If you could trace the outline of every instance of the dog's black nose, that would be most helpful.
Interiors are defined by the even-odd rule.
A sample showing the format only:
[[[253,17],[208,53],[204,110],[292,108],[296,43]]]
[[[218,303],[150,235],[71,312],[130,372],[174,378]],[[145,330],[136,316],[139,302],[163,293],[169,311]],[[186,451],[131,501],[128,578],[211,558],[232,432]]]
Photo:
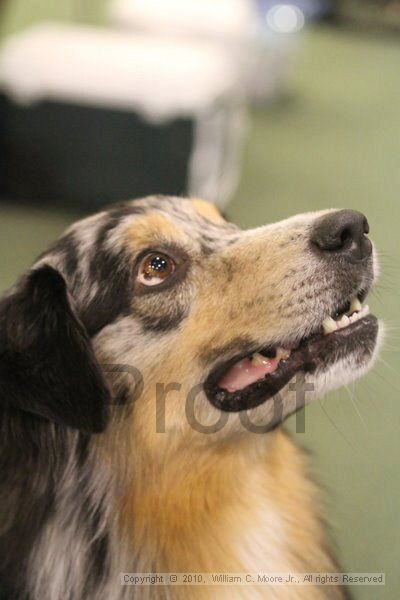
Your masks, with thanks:
[[[341,210],[321,217],[315,224],[314,228],[311,235],[311,241],[319,250],[332,255],[336,255],[344,258],[351,262],[359,261],[370,256],[372,252],[372,242],[365,236],[369,231],[369,227],[367,219],[362,213],[352,210]]]

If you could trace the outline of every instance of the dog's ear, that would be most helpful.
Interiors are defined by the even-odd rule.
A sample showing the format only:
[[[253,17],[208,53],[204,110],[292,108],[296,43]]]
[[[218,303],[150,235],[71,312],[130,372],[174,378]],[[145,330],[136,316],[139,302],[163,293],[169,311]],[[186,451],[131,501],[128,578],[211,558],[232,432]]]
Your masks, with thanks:
[[[96,359],[86,331],[75,315],[69,299],[65,281],[61,275],[52,267],[45,265],[31,272],[23,278],[15,291],[2,300],[0,307],[0,404],[33,413],[52,421],[91,433],[104,431],[108,420],[110,394]]]

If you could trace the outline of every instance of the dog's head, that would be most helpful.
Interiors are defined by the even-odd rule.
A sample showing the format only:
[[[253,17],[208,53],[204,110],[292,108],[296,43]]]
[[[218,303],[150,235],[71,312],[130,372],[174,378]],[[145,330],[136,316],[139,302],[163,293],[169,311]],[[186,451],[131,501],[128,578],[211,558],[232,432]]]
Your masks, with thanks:
[[[374,255],[365,218],[358,212],[333,210],[303,215],[245,232],[225,220],[212,205],[202,201],[152,197],[117,206],[74,224],[40,259],[2,301],[0,308],[0,398],[13,409],[21,409],[85,431],[98,432],[106,428],[110,415],[125,415],[139,434],[160,431],[175,434],[184,431],[231,433],[248,429],[268,431],[305,402],[356,378],[369,369],[377,350],[378,322],[362,304],[374,280]]]

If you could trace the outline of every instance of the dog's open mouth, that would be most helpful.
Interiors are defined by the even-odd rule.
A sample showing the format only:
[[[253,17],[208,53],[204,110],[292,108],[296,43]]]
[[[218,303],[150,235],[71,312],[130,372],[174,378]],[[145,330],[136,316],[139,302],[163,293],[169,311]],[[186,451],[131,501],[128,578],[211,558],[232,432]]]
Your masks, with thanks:
[[[357,351],[357,360],[361,364],[370,357],[374,349],[378,330],[377,318],[370,314],[368,306],[361,306],[366,294],[360,294],[343,303],[332,315],[327,316],[322,322],[319,331],[304,339],[297,345],[291,348],[277,347],[262,348],[250,354],[238,356],[216,367],[203,385],[208,398],[213,405],[222,410],[232,412],[253,408],[264,402],[276,394],[299,372],[311,373],[319,369],[323,369]]]

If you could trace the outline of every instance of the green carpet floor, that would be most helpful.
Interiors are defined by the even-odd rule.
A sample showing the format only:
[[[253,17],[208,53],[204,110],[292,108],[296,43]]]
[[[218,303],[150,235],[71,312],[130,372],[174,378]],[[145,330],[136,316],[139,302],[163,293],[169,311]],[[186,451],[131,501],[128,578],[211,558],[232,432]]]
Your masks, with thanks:
[[[330,30],[317,30],[304,35],[292,72],[289,92],[284,102],[254,112],[249,140],[245,151],[243,177],[238,191],[228,210],[230,216],[244,226],[252,226],[286,217],[295,213],[330,207],[350,207],[366,212],[380,253],[383,273],[376,292],[370,302],[375,313],[381,316],[388,327],[386,349],[376,371],[360,383],[332,395],[306,409],[306,433],[296,433],[296,418],[290,418],[288,425],[300,443],[310,450],[314,472],[326,491],[327,510],[334,540],[344,570],[355,572],[386,572],[386,587],[352,587],[352,595],[359,600],[398,599],[400,582],[398,559],[400,552],[399,518],[400,500],[400,395],[398,325],[400,278],[399,266],[400,188],[400,44],[392,39],[377,38]],[[0,205],[0,249],[1,263],[0,286],[3,290],[63,228],[71,219],[71,215]]]

